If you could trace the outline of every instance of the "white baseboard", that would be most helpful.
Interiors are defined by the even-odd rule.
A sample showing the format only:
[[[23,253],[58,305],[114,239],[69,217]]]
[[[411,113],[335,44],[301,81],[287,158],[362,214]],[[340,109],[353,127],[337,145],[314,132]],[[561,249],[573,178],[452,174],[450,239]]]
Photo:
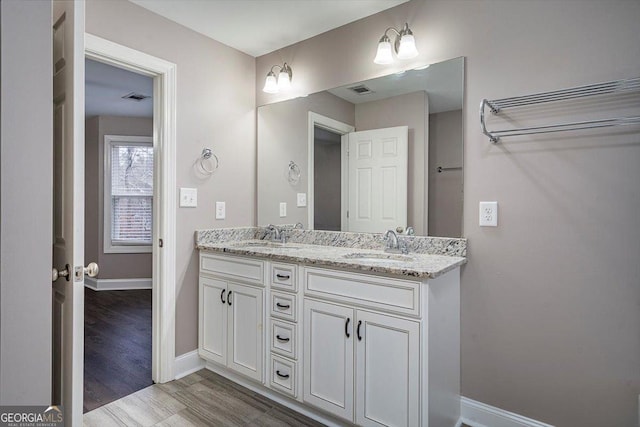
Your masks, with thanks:
[[[461,417],[459,424],[463,423],[473,427],[555,427],[551,425],[541,422],[476,401],[465,397],[461,397]]]
[[[205,361],[199,357],[197,349],[192,351],[181,355],[175,358],[174,367],[175,379],[179,379],[188,375],[192,373],[196,372],[205,367]]]
[[[117,279],[98,279],[87,277],[85,277],[85,287],[89,288],[95,291],[110,290],[129,290],[152,289],[152,279],[150,278]]]

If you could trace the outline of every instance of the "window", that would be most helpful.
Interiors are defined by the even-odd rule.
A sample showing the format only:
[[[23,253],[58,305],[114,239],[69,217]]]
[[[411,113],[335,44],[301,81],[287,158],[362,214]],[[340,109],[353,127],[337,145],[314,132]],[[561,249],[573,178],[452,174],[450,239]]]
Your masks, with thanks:
[[[105,135],[104,140],[105,151],[104,158],[105,164],[104,179],[104,253],[130,253],[151,252],[153,208],[153,145],[151,137],[140,137]]]

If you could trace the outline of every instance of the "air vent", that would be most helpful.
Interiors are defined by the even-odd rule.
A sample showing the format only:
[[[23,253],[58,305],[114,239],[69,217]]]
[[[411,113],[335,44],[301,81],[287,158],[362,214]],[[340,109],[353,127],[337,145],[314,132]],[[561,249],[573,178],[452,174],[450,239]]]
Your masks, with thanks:
[[[146,99],[151,98],[151,96],[133,92],[129,93],[129,94],[122,96],[123,99],[127,99],[139,102]]]
[[[354,92],[359,95],[363,95],[373,93],[375,92],[373,91],[364,85],[358,85],[348,88],[348,89]]]

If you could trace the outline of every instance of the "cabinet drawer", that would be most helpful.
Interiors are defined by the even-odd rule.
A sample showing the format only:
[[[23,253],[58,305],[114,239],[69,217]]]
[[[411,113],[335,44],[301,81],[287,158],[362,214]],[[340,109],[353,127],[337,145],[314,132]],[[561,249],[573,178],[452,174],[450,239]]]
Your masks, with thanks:
[[[264,276],[264,261],[226,255],[222,256],[218,256],[209,254],[201,254],[200,259],[200,273],[213,274],[258,285],[263,286]]]
[[[295,324],[272,319],[271,324],[271,351],[296,360],[297,336],[296,331],[297,327]]]
[[[296,362],[291,361],[272,354],[271,355],[271,370],[270,387],[281,392],[289,395],[293,397],[297,397],[296,382],[296,376],[297,366]]]
[[[296,299],[296,295],[272,291],[271,294],[271,307],[270,312],[272,317],[280,318],[294,322],[297,320]]]
[[[296,265],[287,264],[273,263],[270,269],[270,283],[272,288],[286,291],[295,292],[297,291],[297,282],[296,277],[297,269]]]
[[[311,296],[343,303],[350,303],[360,307],[365,307],[387,312],[391,312],[405,315],[420,316],[420,293],[423,286],[421,282],[354,273],[336,271],[317,268],[304,268],[304,290],[305,296]]]

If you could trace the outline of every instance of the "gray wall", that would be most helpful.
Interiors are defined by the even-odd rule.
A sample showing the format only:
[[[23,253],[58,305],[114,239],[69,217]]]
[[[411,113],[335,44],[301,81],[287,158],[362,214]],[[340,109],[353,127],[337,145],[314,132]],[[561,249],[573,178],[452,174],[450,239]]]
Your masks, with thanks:
[[[425,167],[428,163],[428,152],[425,148],[429,133],[427,118],[429,111],[427,92],[419,91],[376,101],[359,104],[355,107],[356,131],[360,131],[405,125],[409,127],[408,134],[407,225],[413,227],[417,235],[425,235],[426,224],[425,220],[428,216],[428,208],[425,197],[428,187],[426,187],[428,178]]]
[[[152,278],[152,253],[104,253],[104,213],[103,209],[104,193],[104,135],[153,136],[153,119],[147,118],[104,116],[88,118],[85,125],[85,265],[93,261],[97,262],[100,268],[99,279],[144,278]]]
[[[462,136],[462,109],[429,115],[429,166],[428,173],[429,223],[429,235],[436,236],[462,236],[463,192],[463,170],[455,170],[436,172],[439,166],[445,168],[462,167],[463,151]]]
[[[494,147],[478,130],[478,106],[482,98],[499,98],[636,76],[640,67],[640,1],[623,0],[565,1],[415,0],[257,59],[256,88],[258,105],[283,98],[262,93],[261,86],[270,65],[287,61],[307,85],[299,90],[314,92],[386,74],[397,69],[466,55],[466,103],[463,114],[465,124],[464,233],[469,240],[469,259],[462,273],[461,305],[462,395],[557,426],[632,426],[638,424],[638,395],[640,391],[640,222],[640,143],[637,131],[604,135],[599,131],[512,139]],[[409,21],[421,56],[392,67],[376,65],[372,61],[380,34],[390,25],[399,26]],[[499,204],[499,228],[478,227],[478,201],[497,200]],[[549,119],[563,121],[565,109],[559,108]]]
[[[198,208],[177,208],[176,319],[176,354],[180,355],[197,348],[197,291],[198,255],[194,247],[194,230],[218,227],[243,226],[255,223],[255,89],[255,59],[124,0],[101,1],[89,0],[86,5],[86,31],[90,33],[177,64],[177,146],[176,163],[177,187],[193,187],[198,189]],[[203,178],[196,173],[195,163],[204,147],[210,147],[220,160],[220,167],[211,177]],[[226,220],[215,220],[215,201],[226,201]]]
[[[307,207],[296,208],[296,192],[308,192],[308,111],[314,112],[350,125],[354,125],[354,105],[327,92],[322,92],[282,103],[259,107],[257,111],[257,137],[258,143],[257,170],[258,176],[257,193],[258,225],[275,224],[294,224],[300,221],[307,229],[308,217]],[[299,182],[294,185],[287,181],[287,173],[289,162],[293,160],[300,167],[301,175]],[[279,218],[279,202],[287,202],[287,218]]]
[[[22,1],[4,0],[0,3],[1,27],[1,92],[0,211],[1,222],[0,233],[0,367],[0,405],[51,404],[51,299],[52,173],[53,144],[52,137],[52,76],[51,5],[49,1]]]

